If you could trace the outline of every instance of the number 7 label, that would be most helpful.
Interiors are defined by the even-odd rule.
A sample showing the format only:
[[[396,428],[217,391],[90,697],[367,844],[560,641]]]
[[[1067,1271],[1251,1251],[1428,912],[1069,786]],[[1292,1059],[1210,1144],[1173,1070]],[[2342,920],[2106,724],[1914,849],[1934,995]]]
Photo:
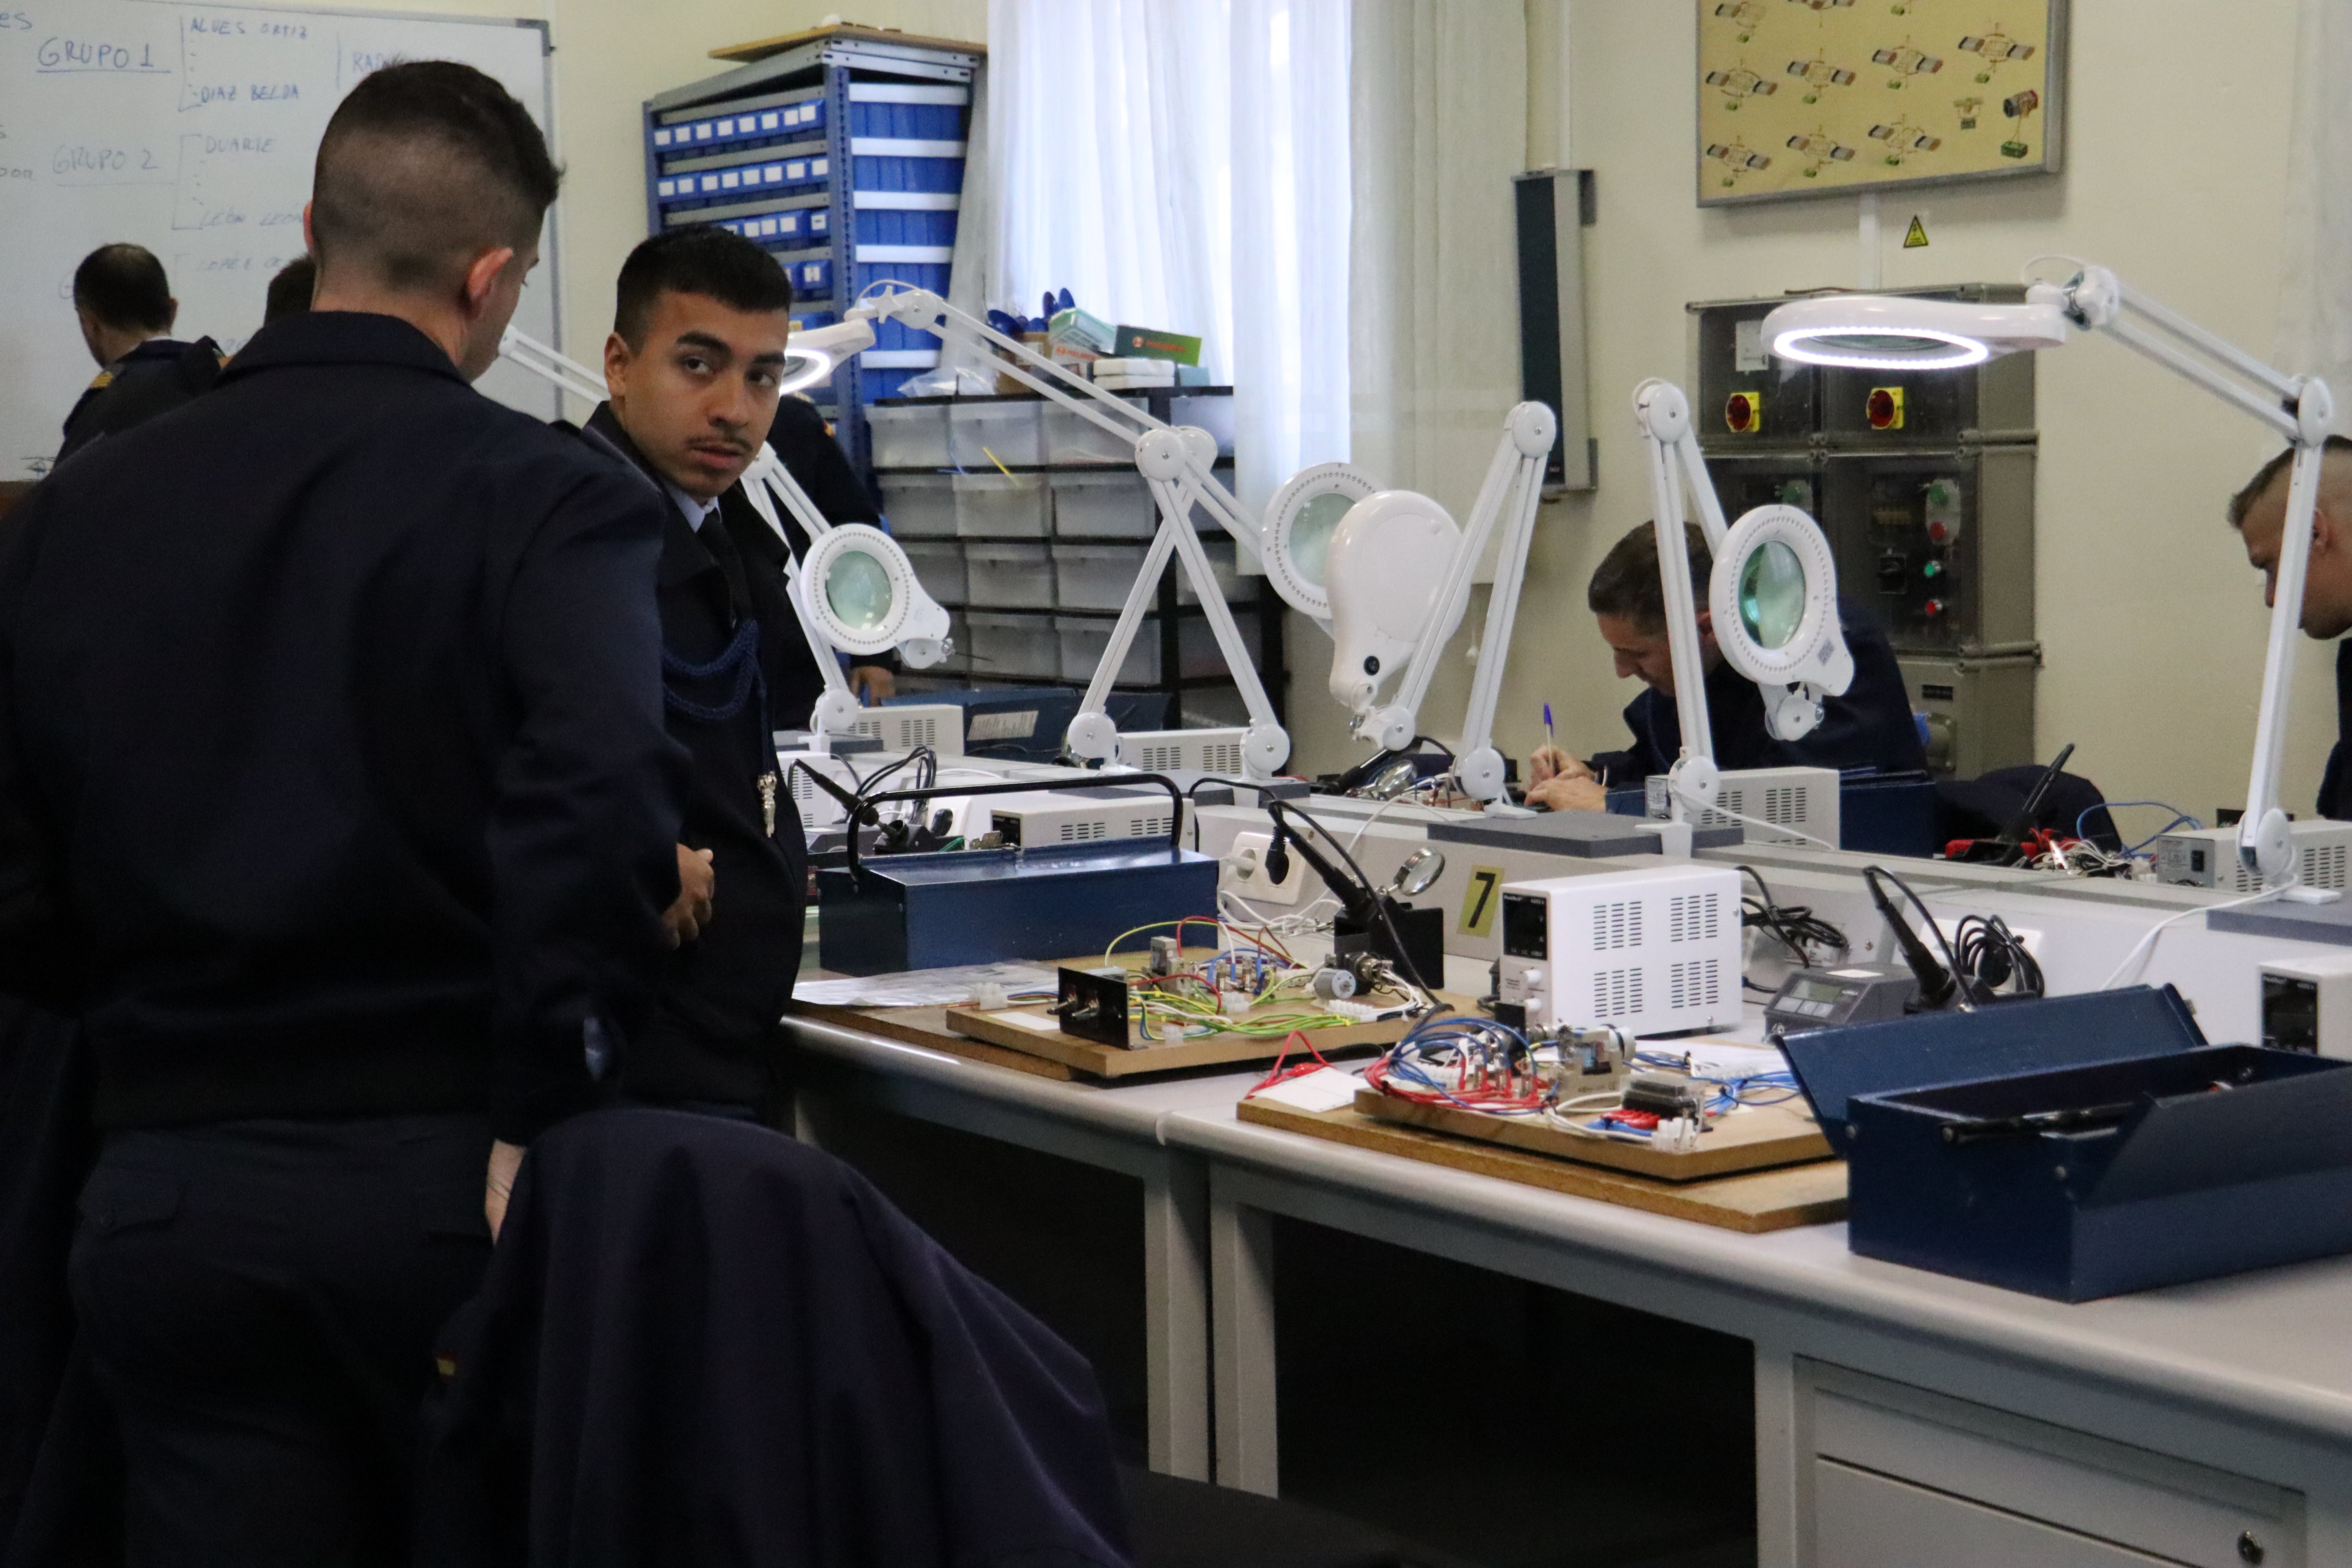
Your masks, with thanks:
[[[1502,868],[1479,866],[1472,868],[1458,918],[1457,932],[1484,938],[1491,932],[1498,902],[1498,890],[1504,873]]]

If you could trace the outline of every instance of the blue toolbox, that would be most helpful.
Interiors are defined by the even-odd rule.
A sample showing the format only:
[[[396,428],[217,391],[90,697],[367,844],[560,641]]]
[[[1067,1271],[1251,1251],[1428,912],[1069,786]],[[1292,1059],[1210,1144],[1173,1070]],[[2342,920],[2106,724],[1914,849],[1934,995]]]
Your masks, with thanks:
[[[2143,986],[1791,1034],[1781,1045],[1829,1140],[1850,1167],[1849,1244],[1855,1253],[2066,1301],[2080,1301],[2352,1250],[2352,1063],[2247,1045],[2209,1045],[2176,991]]]
[[[1098,952],[1135,928],[1215,910],[1219,860],[1180,847],[1183,802],[1173,783],[1158,774],[1122,775],[1119,783],[1166,787],[1173,804],[1169,837],[1054,847],[871,856],[850,845],[845,866],[818,868],[819,964],[838,974],[861,975],[1018,959],[1052,960]],[[1099,786],[1099,780],[1078,779],[890,792],[866,798],[868,805],[947,795],[1016,794]]]

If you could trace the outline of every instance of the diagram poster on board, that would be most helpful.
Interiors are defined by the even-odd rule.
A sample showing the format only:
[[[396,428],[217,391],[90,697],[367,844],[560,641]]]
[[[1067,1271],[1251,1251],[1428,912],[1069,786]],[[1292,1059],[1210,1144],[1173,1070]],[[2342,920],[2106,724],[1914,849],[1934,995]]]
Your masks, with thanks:
[[[1801,197],[1873,187],[1912,185],[2053,172],[2060,168],[2067,0],[1697,0],[1697,200],[1702,206]]]

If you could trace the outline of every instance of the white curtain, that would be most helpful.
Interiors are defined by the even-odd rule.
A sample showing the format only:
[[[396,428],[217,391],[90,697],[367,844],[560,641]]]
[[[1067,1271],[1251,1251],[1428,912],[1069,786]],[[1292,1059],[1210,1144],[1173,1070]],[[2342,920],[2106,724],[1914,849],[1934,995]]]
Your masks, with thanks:
[[[1354,229],[1352,297],[1353,460],[1381,484],[1430,494],[1465,521],[1501,432],[1502,416],[1520,400],[1512,178],[1524,165],[1527,127],[1526,7],[1499,0],[1355,0],[1353,24]]]
[[[1235,385],[1237,495],[1253,514],[1297,467],[1348,457],[1349,0],[991,0],[987,163],[992,186],[986,304],[1034,317],[1046,289],[1068,289],[1080,307],[1107,321],[1201,335],[1210,374]]]
[[[2305,0],[2301,15],[2290,142],[2286,222],[2281,269],[2278,332],[2273,361],[2285,370],[2324,377],[2335,397],[2336,431],[2352,434],[2352,102],[2343,85],[2352,78],[2352,8],[2336,0]]]

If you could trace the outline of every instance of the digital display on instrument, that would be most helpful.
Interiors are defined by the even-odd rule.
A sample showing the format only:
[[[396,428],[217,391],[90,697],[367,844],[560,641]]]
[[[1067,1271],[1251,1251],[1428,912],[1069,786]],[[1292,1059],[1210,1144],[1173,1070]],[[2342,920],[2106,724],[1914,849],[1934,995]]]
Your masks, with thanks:
[[[1832,983],[1800,978],[1792,980],[1787,987],[1787,994],[1802,1000],[1832,1003],[1842,999],[1846,994],[1847,987]]]

